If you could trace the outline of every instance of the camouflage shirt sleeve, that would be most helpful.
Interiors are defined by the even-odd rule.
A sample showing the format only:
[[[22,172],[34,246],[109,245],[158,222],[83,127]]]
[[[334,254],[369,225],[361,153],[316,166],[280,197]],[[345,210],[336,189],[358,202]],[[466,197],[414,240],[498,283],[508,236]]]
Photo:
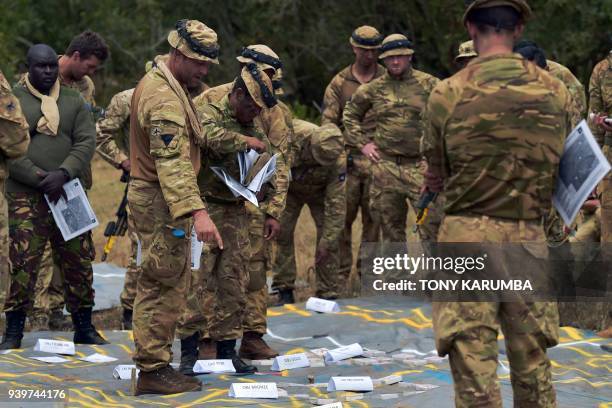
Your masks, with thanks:
[[[346,215],[346,153],[343,152],[336,162],[334,168],[330,172],[326,187],[324,202],[324,222],[323,231],[320,243],[321,247],[330,248],[339,239],[344,227]]]
[[[227,154],[247,150],[248,146],[246,141],[247,136],[227,128],[224,124],[224,118],[219,108],[213,105],[204,104],[198,106],[201,117],[203,133],[207,141],[206,148],[219,154]]]
[[[14,96],[8,83],[0,70],[0,151],[3,158],[11,159],[20,157],[26,154],[30,140],[29,133],[29,126],[24,116],[18,99]]]
[[[589,84],[589,101],[590,113],[599,114],[606,114],[602,91],[602,73],[606,71],[602,68],[606,61],[603,61],[596,65],[592,73]],[[590,128],[599,145],[603,147],[605,132],[600,127],[595,125],[589,117],[589,122]]]
[[[335,76],[327,87],[324,96],[322,118],[321,124],[332,123],[336,125],[342,129],[342,117],[341,94],[341,78]]]
[[[113,96],[106,111],[105,117],[99,120],[96,125],[97,134],[96,139],[97,151],[101,157],[115,167],[119,168],[122,162],[128,159],[127,152],[122,151],[118,146],[116,142],[122,135],[122,131],[129,122],[131,97],[132,93],[126,94],[122,92]]]
[[[366,114],[372,108],[372,82],[359,87],[345,107],[344,111],[343,120],[345,128],[345,142],[346,144],[355,146],[360,149],[370,141],[366,138],[362,128],[362,121]]]
[[[161,189],[173,220],[188,215],[195,211],[206,208],[200,196],[195,173],[190,157],[190,140],[185,121],[185,116],[180,100],[168,89],[163,92],[157,92],[158,98],[143,98],[143,109],[138,111],[148,112],[150,126],[147,130],[150,141],[150,154],[154,161]]]

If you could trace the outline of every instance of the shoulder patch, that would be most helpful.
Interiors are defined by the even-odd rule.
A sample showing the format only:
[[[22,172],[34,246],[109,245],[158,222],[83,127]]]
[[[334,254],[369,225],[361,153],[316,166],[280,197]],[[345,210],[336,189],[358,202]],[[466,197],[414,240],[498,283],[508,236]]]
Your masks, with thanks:
[[[344,182],[346,179],[346,173],[341,173],[340,175],[339,173],[338,179],[340,182]]]
[[[162,137],[161,138],[164,143],[166,147],[171,143],[174,137],[174,135],[170,134],[164,134],[160,136]]]

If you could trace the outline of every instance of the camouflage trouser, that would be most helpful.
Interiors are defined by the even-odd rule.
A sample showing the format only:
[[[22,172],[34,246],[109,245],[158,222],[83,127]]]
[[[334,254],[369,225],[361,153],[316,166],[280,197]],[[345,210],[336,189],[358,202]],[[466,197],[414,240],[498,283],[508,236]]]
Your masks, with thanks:
[[[500,326],[505,338],[506,354],[509,360],[515,407],[555,407],[555,393],[552,382],[551,364],[546,354],[546,348],[557,345],[559,320],[556,303],[548,302],[527,303],[523,302],[433,302],[433,321],[437,351],[442,356],[448,354],[455,387],[455,403],[457,407],[502,407],[501,398],[496,374],[498,365],[498,346],[497,339]],[[542,227],[538,222],[512,221],[476,216],[446,216],[442,223],[438,238],[439,242],[486,242],[490,243],[513,242],[544,242],[546,238]],[[533,256],[526,250],[524,256]]]
[[[601,184],[602,191],[601,202],[601,242],[612,243],[612,172],[610,172],[604,179]],[[611,164],[612,162],[612,146],[606,145],[603,150],[606,157]]]
[[[357,261],[357,272],[361,270],[361,260],[369,258],[363,252],[363,243],[369,243],[378,242],[380,233],[380,224],[371,216],[370,183],[371,164],[370,160],[354,149],[346,153],[351,155],[347,167],[346,190],[346,203],[347,201],[345,227],[339,245],[339,256],[340,264],[338,273],[339,287],[345,288],[351,271],[353,258],[352,245],[352,226],[357,216],[359,208],[361,208],[362,228],[362,233],[361,240],[362,244]]]
[[[190,280],[190,234],[192,225],[191,218],[184,218],[180,220],[173,220],[158,183],[152,183],[141,180],[131,180],[128,192],[128,200],[138,238],[141,243],[142,261],[139,271],[136,296],[134,301],[133,328],[135,351],[133,358],[138,368],[144,371],[151,371],[167,366],[172,360],[172,345],[178,320],[185,307]],[[172,228],[181,229],[186,233],[186,238],[177,238],[172,233]]]
[[[277,241],[278,249],[273,266],[274,276],[273,287],[279,289],[294,289],[297,268],[295,256],[294,239],[294,231],[303,206],[308,205],[317,229],[317,245],[319,245],[325,221],[324,204],[324,195],[305,191],[300,194],[291,189],[287,195],[286,205],[281,218],[281,232]],[[330,243],[328,257],[316,268],[317,280],[316,296],[329,297],[337,296],[339,288],[338,275],[338,270],[340,259],[337,243]]]
[[[272,242],[264,239],[264,231],[265,215],[260,209],[249,203],[246,204],[249,220],[250,257],[248,265],[249,273],[249,283],[247,287],[247,300],[243,323],[243,331],[255,332],[265,334],[267,330],[266,316],[267,312],[267,296],[268,292],[266,279],[267,271],[272,269]]]
[[[62,311],[64,307],[63,278],[61,274],[61,268],[53,262],[52,252],[50,243],[47,243],[39,269],[38,276],[35,287],[35,298],[33,310],[33,315],[47,315],[52,311],[58,310]]]
[[[389,160],[381,160],[372,166],[372,178],[370,190],[370,206],[373,218],[380,223],[383,242],[407,242],[406,225],[409,208],[414,210],[419,199],[420,191],[424,181],[423,172],[425,168],[425,164],[417,159],[398,164]],[[431,204],[425,224],[419,226],[419,235],[422,241],[435,241],[441,220],[441,212],[438,199],[435,206]]]
[[[16,311],[21,310],[29,312],[34,303],[33,294],[40,265],[47,242],[51,242],[54,262],[60,265],[62,275],[67,308],[70,314],[82,308],[92,308],[94,304],[93,273],[91,263],[96,256],[90,234],[83,234],[66,242],[56,226],[43,195],[36,193],[7,193],[9,211],[10,255],[12,265],[10,293],[5,305],[5,311]]]
[[[127,211],[128,219],[128,229],[127,233],[130,240],[130,258],[125,275],[124,286],[120,298],[121,305],[123,309],[132,310],[136,293],[138,273],[139,270],[136,265],[138,246],[138,240],[134,225],[134,220],[128,207]]]
[[[0,180],[0,306],[3,308],[10,282],[10,273],[9,244],[8,212],[7,204],[4,192],[4,180]]]
[[[208,212],[223,240],[224,250],[206,245],[201,260],[201,269],[195,275],[201,282],[192,285],[189,293],[186,310],[181,318],[179,333],[181,339],[200,331],[202,338],[211,338],[217,341],[242,338],[242,325],[247,301],[246,294],[249,277],[248,264],[250,253],[247,209],[243,204],[220,204],[208,202]]]

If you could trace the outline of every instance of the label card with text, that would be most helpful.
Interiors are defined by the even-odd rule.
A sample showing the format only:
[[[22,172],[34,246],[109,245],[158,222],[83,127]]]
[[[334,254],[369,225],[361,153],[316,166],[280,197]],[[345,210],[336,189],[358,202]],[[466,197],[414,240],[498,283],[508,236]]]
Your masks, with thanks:
[[[251,398],[274,399],[278,399],[278,391],[276,383],[232,383],[228,395],[234,398]]]
[[[201,255],[202,253],[204,242],[198,241],[196,231],[193,227],[191,237],[191,270],[199,270],[200,268]]]
[[[305,353],[300,353],[296,354],[286,355],[277,356],[274,360],[271,370],[274,371],[280,371],[308,367],[310,366],[310,362],[308,358]]]
[[[353,343],[353,344],[335,349],[327,351],[324,356],[325,362],[335,362],[363,355],[363,350],[359,343]]]
[[[366,376],[354,377],[342,377],[331,377],[327,387],[327,391],[373,391],[373,383],[371,378]]]
[[[73,342],[67,341],[54,340],[46,339],[38,339],[34,347],[34,351],[37,351],[49,353],[69,355],[75,355],[75,346]]]
[[[192,370],[196,373],[235,373],[236,371],[231,359],[216,359],[214,360],[197,360]]]
[[[327,313],[336,313],[340,312],[340,308],[337,302],[332,301],[318,298],[314,297],[310,297],[306,303],[305,310],[311,310],[316,312]]]
[[[114,368],[113,373],[113,377],[116,379],[127,380],[131,379],[131,370],[137,367],[134,366],[136,365],[119,365]],[[140,370],[136,369],[136,377],[138,377],[139,371]]]

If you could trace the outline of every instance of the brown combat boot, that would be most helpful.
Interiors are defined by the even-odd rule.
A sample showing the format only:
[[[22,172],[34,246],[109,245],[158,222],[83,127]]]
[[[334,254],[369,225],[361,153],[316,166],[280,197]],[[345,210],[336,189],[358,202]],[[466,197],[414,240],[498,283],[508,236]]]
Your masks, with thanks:
[[[209,338],[205,338],[200,340],[198,350],[198,360],[212,360],[216,359],[217,355],[217,349],[216,342]]]
[[[266,342],[262,339],[263,334],[252,332],[244,332],[239,351],[239,355],[241,358],[253,360],[262,360],[274,358],[280,354],[269,347]]]
[[[135,393],[135,395],[150,394],[173,394],[201,390],[201,382],[194,383],[194,382],[185,380],[187,377],[177,372],[170,366],[168,366],[149,372],[145,372],[141,371],[138,378]]]

